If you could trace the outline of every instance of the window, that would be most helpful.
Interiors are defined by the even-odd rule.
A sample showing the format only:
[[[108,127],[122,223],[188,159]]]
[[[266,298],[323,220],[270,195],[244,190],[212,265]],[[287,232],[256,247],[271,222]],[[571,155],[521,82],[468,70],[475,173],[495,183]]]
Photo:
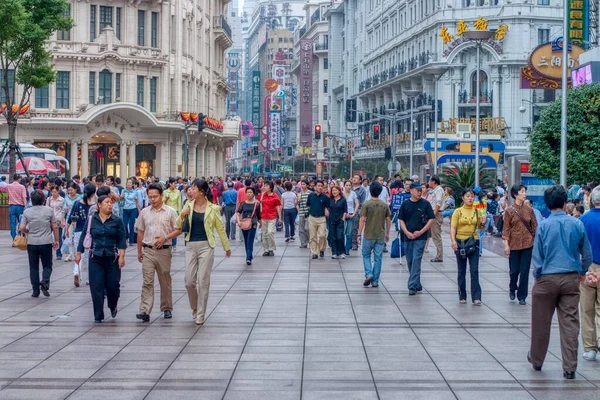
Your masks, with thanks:
[[[152,112],[156,112],[157,110],[156,104],[157,100],[157,77],[152,77],[150,80],[150,111]]]
[[[96,22],[97,6],[95,5],[91,5],[90,8],[90,41],[93,41],[96,37]]]
[[[144,76],[137,76],[137,103],[138,105],[143,107],[144,105]]]
[[[326,121],[328,116],[328,107],[327,105],[323,105],[323,120]]]
[[[57,75],[56,86],[56,109],[70,109],[70,72],[59,71]]]
[[[94,72],[89,72],[89,98],[88,102],[91,106],[92,105],[96,103],[95,90],[96,85],[95,87],[96,73]]]
[[[328,80],[324,80],[323,83],[323,93],[328,93]]]
[[[328,69],[328,57],[325,57],[324,60],[324,64],[323,68],[326,69]]]
[[[70,30],[65,30],[67,31],[58,31],[57,34],[57,40],[62,40],[69,41],[70,39]],[[68,8],[64,13],[63,15],[66,16],[70,16],[71,12],[71,6],[72,5],[68,4]]]
[[[15,82],[15,70],[8,70],[8,76],[9,96],[11,100],[12,100],[14,96]],[[4,87],[5,85],[4,81],[5,75],[5,71],[0,69],[0,104],[7,103],[7,99],[5,93]],[[12,104],[15,101],[11,101]]]
[[[158,13],[156,12],[152,12],[151,17],[151,47],[155,47],[154,48],[158,47]]]
[[[550,41],[550,29],[538,29],[538,43],[539,45],[544,44]]]
[[[137,42],[138,46],[145,46],[145,11],[143,10],[138,10],[138,20],[137,37],[138,35]]]
[[[112,74],[109,70],[105,69],[105,70],[101,71],[99,75],[99,96],[101,104],[108,104],[112,103]]]
[[[121,17],[122,9],[121,7],[117,7],[116,10],[115,32],[116,36],[120,41],[121,38]]]
[[[35,107],[38,108],[48,108],[49,106],[49,89],[47,85],[46,87],[40,88],[35,89]]]
[[[115,76],[115,102],[121,101],[121,73],[116,73]]]
[[[487,75],[484,71],[480,71],[480,87],[479,96],[487,96],[488,90],[488,80]],[[475,97],[477,92],[476,88],[477,82],[477,75],[475,71],[472,75],[471,90],[471,92],[474,99]]]
[[[113,27],[113,7],[105,6],[100,6],[100,23],[99,27],[101,32],[105,27],[109,26]]]
[[[549,0],[538,0],[537,4],[540,5],[549,5]]]

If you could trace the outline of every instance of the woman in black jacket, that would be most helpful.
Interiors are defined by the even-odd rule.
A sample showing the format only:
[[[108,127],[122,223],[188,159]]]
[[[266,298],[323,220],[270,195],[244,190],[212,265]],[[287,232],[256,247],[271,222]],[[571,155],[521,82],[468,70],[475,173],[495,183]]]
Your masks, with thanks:
[[[91,241],[89,267],[89,279],[94,311],[95,322],[100,324],[104,319],[104,293],[106,292],[107,302],[113,318],[117,316],[117,305],[120,294],[120,286],[121,270],[125,263],[126,236],[123,222],[119,217],[112,214],[113,202],[110,196],[105,195],[98,197],[98,213],[93,213],[86,223],[79,242],[75,262],[81,262],[81,254],[84,250],[85,238],[89,230]]]

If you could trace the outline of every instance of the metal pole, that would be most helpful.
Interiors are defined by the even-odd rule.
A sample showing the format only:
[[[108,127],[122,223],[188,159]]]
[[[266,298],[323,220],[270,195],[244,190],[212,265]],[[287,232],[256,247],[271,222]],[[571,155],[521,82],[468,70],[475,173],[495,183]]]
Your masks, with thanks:
[[[187,121],[184,126],[184,153],[185,151],[184,158],[184,178],[188,180],[188,171],[189,165],[188,166],[189,153],[188,155],[189,150],[188,131],[190,125]]]
[[[409,164],[409,174],[412,178],[413,172],[413,147],[414,133],[413,135],[414,129],[413,117],[414,101],[414,96],[409,99],[411,102],[410,123],[410,143]]]
[[[476,121],[475,162],[475,186],[480,186],[480,170],[479,166],[480,162],[480,53],[481,43],[482,42],[478,41],[476,46],[477,52],[476,59],[477,57],[476,82]]]
[[[394,173],[398,171],[395,171],[396,164],[397,142],[397,132],[394,131],[397,129],[397,117],[395,113],[393,116],[393,126],[391,130],[392,134],[392,139],[391,160],[393,167],[390,171],[390,178],[392,178]]]
[[[434,99],[435,105],[434,110],[434,117],[433,121],[434,125],[434,158],[433,162],[434,166],[434,175],[438,175],[438,167],[437,163],[438,157],[438,123],[437,119],[438,113],[438,76],[434,74]]]
[[[563,187],[567,188],[567,88],[568,50],[569,41],[568,40],[569,29],[568,22],[568,0],[565,0],[563,6],[564,13],[563,20],[563,40],[562,63],[562,89],[561,110],[561,128],[560,151],[560,183]]]

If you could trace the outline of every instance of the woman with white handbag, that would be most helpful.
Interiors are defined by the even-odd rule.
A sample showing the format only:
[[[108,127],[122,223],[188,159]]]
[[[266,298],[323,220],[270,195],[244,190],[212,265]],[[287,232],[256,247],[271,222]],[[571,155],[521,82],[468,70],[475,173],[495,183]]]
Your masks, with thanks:
[[[67,220],[68,225],[74,224],[73,234],[73,242],[75,246],[72,253],[76,253],[76,247],[80,240],[82,233],[87,222],[90,208],[95,205],[97,200],[96,193],[96,186],[88,183],[84,188],[83,200],[75,202]],[[84,266],[87,267],[89,258],[89,249],[85,249],[81,262],[74,262],[73,274],[74,280],[74,284],[77,288],[83,280],[83,271],[85,270]]]
[[[257,226],[261,227],[260,203],[256,199],[256,191],[254,187],[246,187],[246,200],[238,206],[236,213],[237,223],[242,231],[244,239],[246,254],[246,264],[251,266],[253,258],[254,241],[257,229]]]

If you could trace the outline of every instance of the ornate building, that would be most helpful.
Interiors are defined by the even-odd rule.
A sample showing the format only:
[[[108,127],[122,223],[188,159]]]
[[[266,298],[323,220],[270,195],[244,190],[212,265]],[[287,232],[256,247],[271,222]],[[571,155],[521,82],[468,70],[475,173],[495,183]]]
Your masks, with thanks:
[[[51,148],[70,160],[70,175],[78,173],[84,176],[95,173],[125,177],[135,175],[139,177],[152,174],[162,179],[183,174],[184,126],[178,114],[185,111],[203,113],[218,122],[226,117],[226,98],[229,88],[226,78],[225,52],[232,45],[231,30],[225,18],[228,0],[72,0],[70,11],[76,25],[69,31],[57,32],[48,43],[58,79],[48,87],[35,90],[30,99],[31,110],[20,120],[17,132],[18,142]],[[239,138],[238,120],[226,120],[222,123],[211,123],[199,134],[195,125],[189,128],[189,174],[193,176],[223,176],[226,150]],[[7,128],[5,122],[0,121],[0,135],[6,138]]]

